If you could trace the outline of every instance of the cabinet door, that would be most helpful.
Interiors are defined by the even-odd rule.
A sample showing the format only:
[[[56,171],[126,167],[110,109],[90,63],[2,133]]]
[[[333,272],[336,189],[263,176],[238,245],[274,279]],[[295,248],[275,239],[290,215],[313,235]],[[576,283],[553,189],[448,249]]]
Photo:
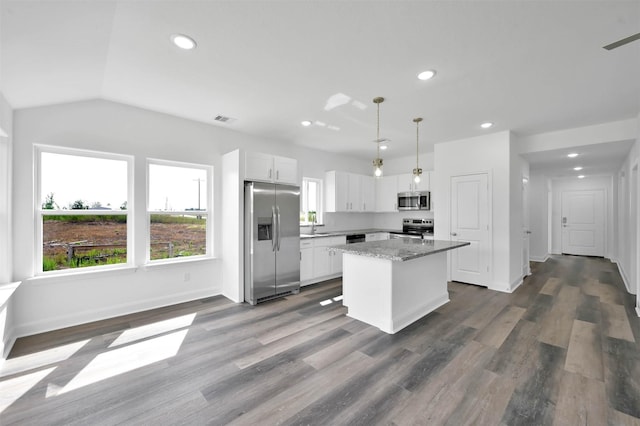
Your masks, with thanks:
[[[397,175],[398,181],[397,192],[410,192],[415,190],[415,187],[413,179],[413,174],[409,173],[407,174],[403,174]]]
[[[291,184],[298,185],[297,166],[297,160],[284,157],[275,156],[273,161],[275,174],[274,177],[275,181],[279,183],[287,183]]]
[[[361,211],[362,207],[361,180],[362,176],[357,174],[349,173],[348,176],[348,182],[347,180],[348,188],[347,201],[349,206],[348,211]]]
[[[371,212],[375,211],[376,207],[375,178],[371,176],[361,175],[360,177],[361,211],[367,212]]]
[[[334,274],[342,273],[343,269],[343,253],[341,252],[331,252],[331,273]]]
[[[320,247],[316,247],[313,249],[314,257],[313,255],[314,265],[314,278],[330,275],[331,273],[331,262],[330,253],[325,245]]]
[[[349,174],[345,172],[330,171],[325,173],[325,211],[330,212],[345,212],[349,211]]]
[[[430,184],[431,172],[425,171],[423,171],[420,182],[416,184],[414,181],[414,190],[417,191],[429,191],[430,189]]]
[[[300,277],[301,283],[305,281],[310,280],[314,277],[314,258],[313,247],[309,248],[301,248],[300,253]]]
[[[251,152],[247,152],[245,156],[245,179],[248,180],[263,181],[270,182],[274,180],[273,156],[266,154]]]
[[[398,183],[397,176],[393,175],[375,179],[376,199],[376,212],[397,212],[397,203]]]

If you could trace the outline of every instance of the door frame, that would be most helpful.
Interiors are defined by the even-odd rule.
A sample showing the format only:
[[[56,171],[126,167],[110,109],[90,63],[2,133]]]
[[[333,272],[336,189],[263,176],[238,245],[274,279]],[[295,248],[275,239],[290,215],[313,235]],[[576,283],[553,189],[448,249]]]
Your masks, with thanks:
[[[487,256],[488,267],[487,278],[487,282],[481,285],[492,288],[491,284],[493,283],[494,279],[493,250],[493,178],[491,170],[478,170],[480,171],[467,172],[456,174],[452,174],[448,176],[449,183],[448,202],[448,231],[449,239],[451,239],[452,226],[451,191],[451,182],[453,178],[478,175],[483,174],[487,176],[487,213],[488,217],[487,222],[488,226],[487,239],[488,237],[487,246],[488,251]],[[447,255],[448,266],[447,271],[447,280],[451,282],[453,264],[451,257],[452,253],[448,250]]]

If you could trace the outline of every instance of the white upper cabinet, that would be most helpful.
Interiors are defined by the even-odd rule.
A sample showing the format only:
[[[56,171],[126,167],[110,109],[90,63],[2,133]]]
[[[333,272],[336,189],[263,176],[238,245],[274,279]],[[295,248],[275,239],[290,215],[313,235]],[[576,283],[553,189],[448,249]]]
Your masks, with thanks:
[[[247,152],[245,156],[245,180],[293,184],[298,186],[297,165],[297,160],[268,154],[252,152]]]
[[[430,190],[430,183],[431,171],[423,171],[420,182],[416,184],[414,181],[414,177],[412,173],[404,174],[397,175],[398,179],[398,192],[428,191]]]
[[[375,183],[368,180],[366,176],[346,172],[334,171],[330,171],[325,174],[325,212],[351,212],[374,211],[375,201]]]
[[[385,176],[375,179],[376,191],[376,212],[397,212],[397,203],[398,183],[398,178],[395,174],[390,176]]]
[[[374,176],[360,175],[360,184],[361,206],[361,211],[366,212],[372,212],[376,210],[376,184]]]

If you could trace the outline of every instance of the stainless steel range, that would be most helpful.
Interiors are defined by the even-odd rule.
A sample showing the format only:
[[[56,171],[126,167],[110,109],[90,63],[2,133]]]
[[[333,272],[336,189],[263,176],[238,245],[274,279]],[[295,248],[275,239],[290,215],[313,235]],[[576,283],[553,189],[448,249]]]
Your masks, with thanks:
[[[434,219],[425,219],[405,218],[403,221],[402,232],[391,233],[389,238],[409,238],[430,239],[434,238]]]

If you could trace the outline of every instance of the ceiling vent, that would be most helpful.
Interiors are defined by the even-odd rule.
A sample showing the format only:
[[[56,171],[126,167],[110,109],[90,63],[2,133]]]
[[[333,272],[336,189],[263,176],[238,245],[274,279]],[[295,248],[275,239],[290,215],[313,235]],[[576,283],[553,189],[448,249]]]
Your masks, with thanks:
[[[221,123],[230,124],[236,121],[238,119],[221,115],[217,115],[213,120]]]

